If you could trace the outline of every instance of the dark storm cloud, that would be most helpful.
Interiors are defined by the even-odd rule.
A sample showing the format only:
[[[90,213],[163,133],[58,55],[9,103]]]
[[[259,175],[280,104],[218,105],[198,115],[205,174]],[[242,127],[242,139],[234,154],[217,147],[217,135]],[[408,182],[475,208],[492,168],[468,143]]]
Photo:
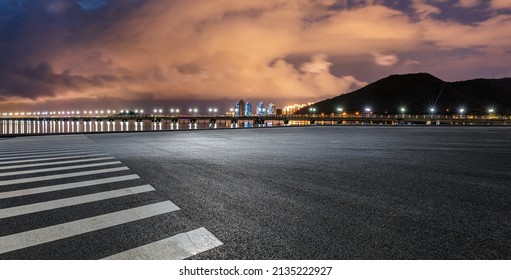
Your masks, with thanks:
[[[11,69],[12,71],[8,73],[4,73],[5,77],[0,80],[0,96],[11,96],[12,92],[22,92],[24,98],[35,99],[43,97],[50,97],[55,96],[59,88],[63,88],[72,89],[79,92],[90,87],[107,87],[120,79],[113,75],[94,75],[85,77],[78,75],[72,75],[68,70],[61,73],[55,73],[52,68],[48,63],[44,62],[34,67],[28,66],[19,70]]]

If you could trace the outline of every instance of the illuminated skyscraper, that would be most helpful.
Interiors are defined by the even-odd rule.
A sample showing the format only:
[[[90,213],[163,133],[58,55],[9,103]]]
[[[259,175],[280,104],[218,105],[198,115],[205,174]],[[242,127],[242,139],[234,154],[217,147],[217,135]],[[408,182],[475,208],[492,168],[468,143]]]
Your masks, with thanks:
[[[235,116],[245,116],[245,102],[242,100],[241,100],[236,103],[234,108],[235,110]]]
[[[249,117],[252,116],[252,110],[251,112],[252,108],[251,104],[248,100],[245,105],[245,116]]]
[[[261,100],[258,105],[256,109],[256,115],[259,116],[265,116],[266,112],[266,109],[263,102]]]
[[[275,115],[276,113],[276,106],[273,102],[269,104],[267,108],[266,113],[268,115]]]

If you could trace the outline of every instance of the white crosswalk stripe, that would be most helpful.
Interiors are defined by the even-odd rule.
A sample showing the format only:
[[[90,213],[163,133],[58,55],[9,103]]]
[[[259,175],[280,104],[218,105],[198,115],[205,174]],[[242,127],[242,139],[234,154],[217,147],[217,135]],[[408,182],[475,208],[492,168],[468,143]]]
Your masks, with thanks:
[[[67,149],[59,149],[61,150],[57,150],[47,151],[49,150],[39,151],[34,152],[32,151],[19,152],[7,153],[1,153],[2,155],[1,159],[5,156],[13,157],[14,156],[20,156],[41,155],[49,155],[53,154],[70,153],[80,153],[99,152],[96,150],[87,150]]]
[[[37,194],[72,189],[111,183],[120,182],[130,180],[134,180],[140,178],[139,176],[135,175],[126,175],[124,176],[119,176],[92,180],[75,182],[71,183],[61,184],[43,187],[32,188],[13,191],[4,192],[0,192],[0,199],[3,199],[16,197]]]
[[[50,168],[37,169],[20,171],[6,172],[0,173],[0,177],[12,176],[19,175],[28,174],[41,173],[57,171],[69,170],[74,169],[78,169],[94,167],[112,165],[122,164],[121,163],[120,161],[113,161],[111,162],[106,162],[90,164],[79,165],[69,166]]]
[[[50,160],[54,161],[57,160],[67,159],[82,158],[87,157],[104,156],[108,154],[104,153],[99,153],[97,154],[77,155],[73,156],[59,157],[54,157],[40,158],[34,159],[20,160],[8,161],[0,162],[0,165],[24,163],[33,162],[49,161]]]
[[[0,186],[12,185],[26,183],[44,181],[74,177],[84,176],[89,175],[94,175],[112,172],[124,171],[130,169],[127,167],[118,167],[114,168],[111,168],[95,170],[86,171],[80,172],[68,173],[53,175],[42,176],[25,178],[0,181]]]
[[[60,208],[92,202],[124,196],[131,195],[154,190],[153,186],[145,185],[144,186],[134,187],[86,195],[69,198],[50,201],[8,208],[4,209],[0,209],[0,219],[37,212]]]
[[[51,158],[46,154],[39,154],[35,155],[24,156],[6,157],[0,157],[0,163],[10,160],[30,159],[35,158]],[[51,155],[55,156],[59,156],[78,155],[85,155],[88,153],[84,152],[74,152],[72,153],[52,153]]]
[[[205,228],[200,228],[189,232],[183,233],[155,242],[129,250],[104,258],[106,260],[135,260],[139,259],[150,260],[179,260],[187,258],[222,245],[223,243],[219,240]]]
[[[64,161],[48,162],[44,163],[28,164],[18,165],[0,166],[0,170],[15,169],[21,168],[36,167],[54,165],[59,165],[76,163],[80,163],[94,161],[98,161],[105,160],[114,159],[114,157],[98,157],[100,158],[96,158],[82,159],[78,160]]]
[[[61,224],[1,237],[0,238],[0,254],[53,241],[86,233],[138,220],[178,210],[180,209],[170,201],[167,201],[158,203],[102,215]]]
[[[191,229],[171,233],[161,240],[152,239],[151,228],[141,228],[136,225],[154,217],[168,215],[181,209],[171,201],[161,197],[153,186],[143,183],[143,179],[132,172],[113,157],[95,148],[87,137],[78,135],[54,137],[32,137],[21,139],[11,146],[7,145],[11,140],[3,142],[0,151],[0,194],[0,257],[11,254],[24,256],[25,249],[32,254],[40,253],[36,246],[47,244],[69,244],[70,251],[82,250],[87,254],[94,254],[94,248],[86,245],[81,248],[75,248],[72,241],[88,235],[95,236],[100,232],[113,231],[122,225],[135,232],[141,232],[147,241],[141,246],[119,250],[109,257],[103,255],[103,259],[184,259],[224,244],[205,228]],[[115,243],[123,240],[127,236],[116,234],[98,243],[115,248]],[[72,209],[95,209],[91,215]],[[160,230],[173,227],[169,221],[164,227],[154,225]],[[65,256],[53,255],[45,258],[65,258]],[[54,222],[53,215],[61,217]],[[72,171],[76,169],[86,169],[82,171]],[[37,221],[34,226],[31,219]]]

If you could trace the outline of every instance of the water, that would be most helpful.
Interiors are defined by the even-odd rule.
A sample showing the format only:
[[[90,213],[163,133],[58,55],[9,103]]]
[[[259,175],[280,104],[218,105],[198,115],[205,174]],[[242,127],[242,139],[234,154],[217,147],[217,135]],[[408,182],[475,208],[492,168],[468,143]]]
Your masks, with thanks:
[[[254,125],[252,121],[247,121],[234,124],[229,121],[213,124],[206,122],[200,122],[192,124],[186,121],[175,123],[163,120],[162,122],[141,121],[139,122],[132,120],[124,122],[122,121],[88,121],[44,120],[2,120],[0,135],[14,135],[47,134],[72,133],[110,132],[145,131],[184,130],[207,129],[232,128],[233,129],[258,126],[263,127],[280,126],[284,125],[282,121],[268,121],[263,125]]]

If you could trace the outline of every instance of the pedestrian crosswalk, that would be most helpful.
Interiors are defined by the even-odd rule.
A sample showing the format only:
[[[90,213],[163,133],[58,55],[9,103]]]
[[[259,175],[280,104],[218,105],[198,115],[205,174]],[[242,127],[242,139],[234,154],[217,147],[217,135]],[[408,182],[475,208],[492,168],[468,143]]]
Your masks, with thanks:
[[[184,259],[220,246],[222,242],[206,229],[174,225],[172,221],[179,219],[180,208],[168,199],[159,195],[157,190],[112,156],[100,149],[85,136],[80,135],[17,138],[0,141],[0,259],[171,259]]]

